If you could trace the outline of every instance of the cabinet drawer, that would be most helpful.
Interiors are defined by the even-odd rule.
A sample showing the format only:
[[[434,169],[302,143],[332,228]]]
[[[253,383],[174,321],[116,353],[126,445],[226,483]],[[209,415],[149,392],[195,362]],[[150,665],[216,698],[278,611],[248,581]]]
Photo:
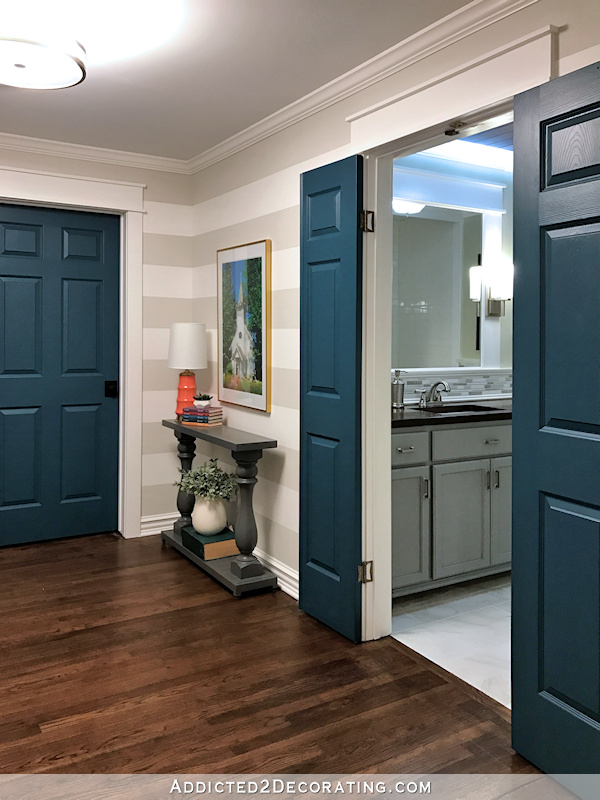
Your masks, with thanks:
[[[482,427],[465,426],[464,428],[432,432],[432,457],[434,461],[443,461],[482,457],[491,457],[501,454],[512,452],[512,425],[491,425]]]
[[[401,466],[408,466],[425,462],[429,460],[429,433],[425,431],[420,431],[412,433],[404,433],[392,434],[392,467]]]

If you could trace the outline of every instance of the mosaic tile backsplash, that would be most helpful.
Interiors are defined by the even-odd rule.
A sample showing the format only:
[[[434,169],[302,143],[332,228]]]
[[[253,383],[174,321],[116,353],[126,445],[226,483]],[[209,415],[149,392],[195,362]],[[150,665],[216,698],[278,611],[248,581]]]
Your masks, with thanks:
[[[408,402],[418,401],[422,392],[428,389],[436,380],[444,380],[449,384],[451,391],[450,395],[443,394],[444,399],[450,400],[466,397],[477,397],[505,395],[509,398],[512,394],[512,370],[496,370],[488,372],[482,371],[459,374],[455,372],[439,370],[433,370],[426,373],[420,371],[418,375],[412,374],[402,374],[401,378],[405,385],[404,400]],[[391,378],[395,373],[392,369]]]

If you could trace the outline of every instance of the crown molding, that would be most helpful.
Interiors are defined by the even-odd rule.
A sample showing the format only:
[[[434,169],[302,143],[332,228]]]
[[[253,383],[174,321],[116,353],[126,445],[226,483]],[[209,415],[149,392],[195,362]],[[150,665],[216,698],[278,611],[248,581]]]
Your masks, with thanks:
[[[427,27],[309,94],[192,159],[188,162],[192,173],[196,173],[324,109],[366,88],[515,13],[540,1],[538,0],[473,0],[473,2]]]
[[[98,163],[183,174],[190,174],[189,161],[171,158],[70,143],[55,141],[0,132],[0,149],[4,149],[43,155]]]
[[[54,141],[5,133],[0,133],[0,148],[98,163],[183,174],[194,174],[263,140],[418,62],[507,17],[540,1],[538,0],[474,0],[469,4],[407,38],[371,59],[271,115],[191,159],[185,160]]]

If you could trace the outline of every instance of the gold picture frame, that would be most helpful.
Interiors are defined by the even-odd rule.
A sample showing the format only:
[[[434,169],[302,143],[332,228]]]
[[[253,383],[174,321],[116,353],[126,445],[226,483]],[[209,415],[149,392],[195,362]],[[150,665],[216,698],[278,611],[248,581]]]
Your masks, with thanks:
[[[269,413],[271,409],[271,240],[266,239],[217,251],[218,347],[218,400]]]

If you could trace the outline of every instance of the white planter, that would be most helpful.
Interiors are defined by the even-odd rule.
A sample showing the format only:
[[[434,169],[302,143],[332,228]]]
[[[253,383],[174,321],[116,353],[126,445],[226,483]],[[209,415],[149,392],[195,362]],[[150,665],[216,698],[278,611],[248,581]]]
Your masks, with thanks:
[[[225,505],[222,499],[218,498],[210,500],[196,495],[194,507],[191,515],[193,528],[199,533],[206,535],[211,535],[219,533],[224,529],[227,523],[227,513]]]
[[[193,402],[195,407],[209,407],[211,404],[211,400],[194,400]]]

